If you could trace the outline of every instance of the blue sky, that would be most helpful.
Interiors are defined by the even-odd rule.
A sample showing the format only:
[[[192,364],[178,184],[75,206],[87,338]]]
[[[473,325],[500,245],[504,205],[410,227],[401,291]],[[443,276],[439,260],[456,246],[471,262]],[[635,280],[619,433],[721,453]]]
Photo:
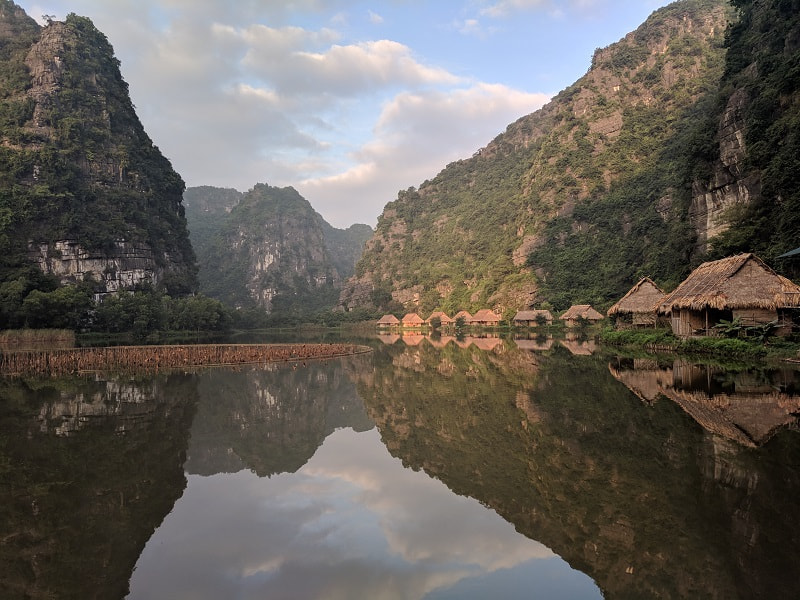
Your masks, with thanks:
[[[539,108],[553,95],[586,73],[594,50],[619,40],[643,22],[652,11],[669,3],[663,0],[396,0],[366,2],[358,0],[237,0],[16,0],[37,21],[46,13],[62,20],[70,11],[91,18],[113,45],[139,116],[150,136],[190,186],[211,185],[247,190],[257,183],[296,187],[332,225],[343,228],[357,221],[374,225],[385,204],[395,199],[398,191],[432,178],[449,162],[470,156],[518,118]]]

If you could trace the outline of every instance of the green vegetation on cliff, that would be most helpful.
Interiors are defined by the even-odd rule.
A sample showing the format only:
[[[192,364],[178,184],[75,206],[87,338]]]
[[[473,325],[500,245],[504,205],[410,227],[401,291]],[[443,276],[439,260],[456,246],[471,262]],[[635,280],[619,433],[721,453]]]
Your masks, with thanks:
[[[77,238],[86,249],[107,248],[120,238],[148,243],[157,260],[164,261],[164,252],[176,253],[187,267],[194,264],[181,204],[184,183],[146,134],[136,115],[112,49],[105,36],[94,27],[89,19],[70,14],[64,23],[55,22],[42,30],[35,48],[30,43],[36,41],[35,30],[26,29],[26,44],[16,50],[5,66],[6,73],[13,69],[14,77],[3,73],[0,109],[0,136],[7,142],[0,147],[0,240],[4,256],[25,254],[28,240],[43,241]],[[12,47],[21,45],[16,36]]]
[[[743,97],[744,142],[748,151],[744,174],[760,180],[760,191],[748,205],[729,210],[727,217],[731,227],[712,242],[713,258],[745,251],[754,252],[769,260],[800,245],[800,2],[796,0],[776,0],[765,2],[750,0],[732,0],[740,18],[728,29],[726,67],[721,83],[717,111],[711,115],[707,137],[713,136],[713,126],[719,119],[726,104],[737,94]],[[695,156],[697,161],[709,160],[708,154]]]

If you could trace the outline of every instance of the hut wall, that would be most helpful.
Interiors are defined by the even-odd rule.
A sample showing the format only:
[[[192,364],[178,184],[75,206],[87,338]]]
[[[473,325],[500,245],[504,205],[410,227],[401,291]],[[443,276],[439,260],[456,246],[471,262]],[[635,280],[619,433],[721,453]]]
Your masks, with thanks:
[[[774,321],[778,319],[778,315],[776,310],[752,308],[753,309],[733,309],[733,319],[738,318],[744,326],[749,326],[767,323]]]
[[[696,331],[705,329],[706,325],[705,314],[697,311],[693,311],[685,309],[674,309],[671,318],[671,324],[674,335],[681,337],[689,337],[695,334]]]
[[[656,315],[653,311],[653,313],[633,313],[633,326],[655,326],[656,322]]]

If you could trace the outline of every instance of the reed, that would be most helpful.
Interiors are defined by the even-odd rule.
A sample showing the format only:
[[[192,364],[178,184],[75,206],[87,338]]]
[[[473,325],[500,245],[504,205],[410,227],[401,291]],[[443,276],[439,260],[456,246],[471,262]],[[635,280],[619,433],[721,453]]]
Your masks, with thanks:
[[[300,361],[349,355],[369,351],[368,347],[351,344],[219,344],[152,346],[129,346],[13,351],[0,353],[0,375],[59,375],[89,371],[130,371],[172,369],[194,366],[234,365],[259,363]]]

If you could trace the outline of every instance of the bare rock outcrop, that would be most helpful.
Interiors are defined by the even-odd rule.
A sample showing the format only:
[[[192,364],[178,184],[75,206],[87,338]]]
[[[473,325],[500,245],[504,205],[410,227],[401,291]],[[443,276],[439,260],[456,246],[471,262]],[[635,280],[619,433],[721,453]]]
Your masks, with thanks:
[[[713,165],[712,178],[706,182],[695,181],[692,190],[692,200],[689,212],[689,220],[695,231],[697,248],[701,252],[707,251],[710,240],[726,230],[728,226],[725,218],[734,207],[748,205],[760,192],[760,179],[757,173],[744,174],[743,163],[746,157],[746,147],[744,139],[744,112],[748,103],[748,96],[746,90],[740,89],[731,95],[719,124],[719,158]]]

